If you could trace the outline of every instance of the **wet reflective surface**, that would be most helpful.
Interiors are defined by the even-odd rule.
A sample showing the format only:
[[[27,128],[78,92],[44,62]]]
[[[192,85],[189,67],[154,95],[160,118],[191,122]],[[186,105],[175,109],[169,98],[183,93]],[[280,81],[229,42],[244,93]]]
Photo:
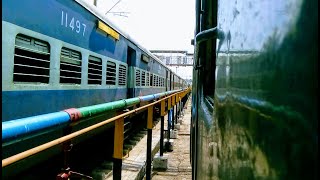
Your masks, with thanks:
[[[215,87],[213,111],[208,108],[205,96],[198,92],[199,103],[194,105],[198,108],[197,114],[198,126],[197,179],[317,179],[318,135],[318,91],[318,2],[314,0],[272,1],[253,0],[239,1],[219,1],[218,2],[218,11],[217,26],[225,32],[226,38],[217,53],[215,72]],[[201,92],[201,87],[196,90]]]

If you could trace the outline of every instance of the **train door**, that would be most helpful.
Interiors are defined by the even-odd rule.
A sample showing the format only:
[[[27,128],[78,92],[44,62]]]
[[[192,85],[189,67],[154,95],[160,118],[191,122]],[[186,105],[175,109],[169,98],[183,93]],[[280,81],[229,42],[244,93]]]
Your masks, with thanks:
[[[134,85],[135,79],[135,74],[134,70],[136,58],[136,51],[133,49],[129,47],[128,46],[127,53],[127,62],[128,66],[127,81],[127,98],[130,98],[135,97],[135,89]]]

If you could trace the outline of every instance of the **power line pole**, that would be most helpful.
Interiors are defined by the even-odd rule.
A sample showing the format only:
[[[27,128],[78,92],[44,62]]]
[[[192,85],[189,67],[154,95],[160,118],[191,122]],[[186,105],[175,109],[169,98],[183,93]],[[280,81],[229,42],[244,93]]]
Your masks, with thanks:
[[[110,12],[121,0],[117,0],[119,1],[115,3],[106,13],[106,14]]]
[[[119,16],[128,17],[128,14],[130,14],[130,12],[109,12],[109,14],[118,15]]]

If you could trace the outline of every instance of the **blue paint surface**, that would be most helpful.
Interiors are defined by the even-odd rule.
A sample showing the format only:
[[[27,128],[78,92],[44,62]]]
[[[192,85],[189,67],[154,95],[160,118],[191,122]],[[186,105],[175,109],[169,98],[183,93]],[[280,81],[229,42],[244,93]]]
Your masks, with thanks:
[[[154,94],[162,92],[166,91],[165,90],[165,88],[155,87],[150,87],[148,88],[129,88],[129,91],[134,91],[133,93],[134,97],[143,96]]]
[[[168,112],[168,122],[167,129],[171,130],[172,126],[173,126],[172,115],[172,107]]]
[[[22,27],[63,41],[89,50],[99,54],[113,58],[123,62],[127,62],[127,46],[133,42],[131,42],[120,35],[120,39],[117,41],[104,33],[100,30],[97,30],[97,23],[100,19],[76,2],[72,1],[56,0],[30,0],[26,1],[12,0],[4,0],[2,6],[2,20],[9,22]],[[132,47],[136,52],[136,57],[132,65],[133,66],[159,74],[163,76],[165,75],[163,67],[159,72],[159,62],[154,63],[141,61],[141,51],[137,46]],[[77,21],[79,22],[81,28],[77,28]],[[37,7],[33,5],[37,3]]]
[[[117,100],[126,98],[127,89],[87,89],[83,90],[53,90],[31,91],[2,91],[2,122],[10,120],[33,116],[48,113],[64,110],[64,109],[75,108],[109,102]]]
[[[46,114],[42,115],[25,118],[16,120],[8,121],[2,123],[2,140],[12,138],[19,136],[23,134],[30,133],[35,131],[44,129],[50,127],[69,122],[70,118],[69,114],[65,112],[56,112],[54,113]]]
[[[126,40],[121,35],[119,41],[117,41],[103,33],[97,30],[97,21],[100,20],[83,7],[74,1],[55,0],[30,0],[26,1],[12,0],[5,0],[2,4],[2,20],[12,23],[17,25],[46,35],[89,50],[121,61],[126,62],[126,50],[127,52]],[[77,26],[77,21],[80,23],[79,29]],[[72,19],[74,19],[74,23],[72,23]],[[74,28],[70,27],[70,25],[75,27]]]
[[[59,111],[61,112],[56,112],[29,117],[2,122],[2,140],[13,138],[25,134],[30,133],[47,128],[61,124],[70,122],[70,117],[68,113],[63,111]],[[130,105],[138,103],[142,100],[143,101],[148,101],[152,100],[161,95],[160,93],[151,95],[143,96],[136,98],[132,98],[123,100],[100,104],[85,107],[81,107],[78,109],[80,112],[84,112],[81,109],[83,108],[84,111],[88,111],[88,109],[91,109],[90,115],[99,113],[113,109],[122,107],[126,104],[130,104]],[[172,107],[169,112],[168,121],[168,128],[169,130],[171,125],[173,120],[172,117]],[[50,94],[55,91],[51,91]],[[168,92],[169,95],[172,92]],[[161,94],[167,94],[166,92]],[[18,111],[13,111],[16,112]]]

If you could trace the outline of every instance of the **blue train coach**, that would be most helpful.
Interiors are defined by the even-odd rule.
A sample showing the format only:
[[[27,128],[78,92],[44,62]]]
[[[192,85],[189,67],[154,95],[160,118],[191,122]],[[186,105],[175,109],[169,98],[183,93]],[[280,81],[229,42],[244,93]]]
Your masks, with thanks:
[[[80,0],[30,0],[26,1],[10,0],[3,1],[2,28],[2,121],[7,121],[47,113],[59,111],[73,107],[80,107],[139,96],[151,94],[182,88],[186,83],[168,68],[150,52],[142,47],[125,33],[109,22],[102,14],[97,11],[96,7]]]

